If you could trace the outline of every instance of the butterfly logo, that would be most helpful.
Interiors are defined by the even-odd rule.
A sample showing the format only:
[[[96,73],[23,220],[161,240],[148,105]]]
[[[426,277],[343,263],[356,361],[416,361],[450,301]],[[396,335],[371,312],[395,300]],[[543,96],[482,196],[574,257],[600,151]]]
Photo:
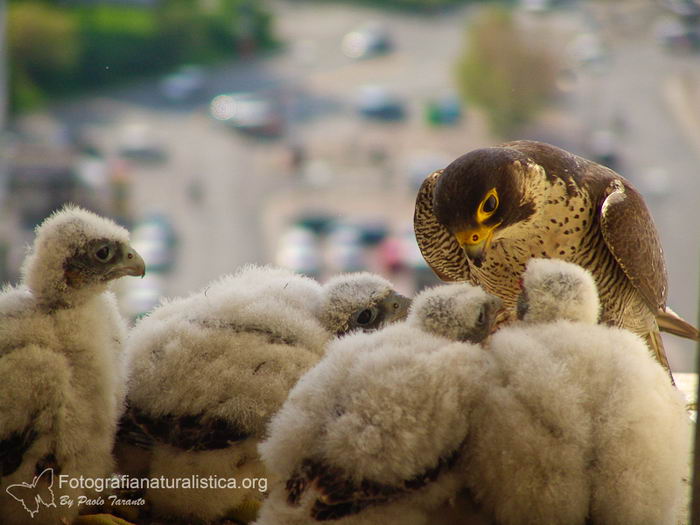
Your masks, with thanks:
[[[33,519],[37,514],[42,504],[47,507],[56,507],[52,488],[54,481],[54,475],[53,468],[47,468],[37,476],[35,476],[31,484],[25,482],[11,485],[6,488],[6,492],[16,500],[20,502]]]

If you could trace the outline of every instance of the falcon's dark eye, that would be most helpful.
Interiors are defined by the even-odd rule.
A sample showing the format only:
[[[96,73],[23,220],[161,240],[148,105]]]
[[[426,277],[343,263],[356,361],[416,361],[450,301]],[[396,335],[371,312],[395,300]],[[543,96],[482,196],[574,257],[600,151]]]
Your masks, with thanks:
[[[497,200],[495,196],[491,195],[486,200],[483,205],[483,211],[486,213],[492,213],[496,208],[497,204]]]
[[[357,314],[356,319],[356,323],[360,326],[366,326],[372,323],[376,319],[378,311],[376,308],[369,308],[361,311]]]
[[[96,258],[101,262],[106,262],[110,260],[113,254],[112,249],[106,245],[99,248],[95,253]]]

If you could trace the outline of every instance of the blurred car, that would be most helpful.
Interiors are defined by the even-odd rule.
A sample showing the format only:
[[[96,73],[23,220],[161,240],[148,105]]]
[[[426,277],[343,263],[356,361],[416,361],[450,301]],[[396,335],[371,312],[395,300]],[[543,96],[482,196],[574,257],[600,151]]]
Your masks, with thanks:
[[[440,280],[428,265],[421,253],[417,243],[412,225],[406,225],[401,231],[399,238],[401,245],[400,253],[403,266],[411,271],[413,277],[415,290],[418,291],[426,287],[441,284]]]
[[[665,7],[677,15],[683,17],[700,17],[700,2],[697,0],[661,0],[661,5]]]
[[[378,249],[379,261],[383,270],[389,273],[395,273],[404,269],[406,265],[404,258],[405,253],[403,240],[397,237],[392,236],[383,240]]]
[[[167,218],[161,215],[154,215],[138,223],[132,230],[131,243],[134,248],[142,257],[146,263],[146,273],[152,272],[165,273],[171,271],[175,261],[175,249],[177,241],[174,229]]]
[[[326,243],[325,257],[327,265],[332,271],[341,272],[346,272],[359,271],[366,268],[366,256],[362,242],[362,235],[361,231],[357,226],[344,223],[336,225],[327,236]]]
[[[567,52],[571,58],[580,64],[585,65],[594,65],[603,63],[607,58],[607,52],[599,36],[594,33],[588,32],[577,35],[570,43],[567,47]]]
[[[544,12],[548,10],[552,7],[552,0],[520,0],[520,5],[523,10],[533,12]]]
[[[284,126],[283,112],[280,104],[273,98],[260,93],[248,92],[239,92],[237,93],[223,94],[216,97],[210,103],[210,113],[214,118],[225,123],[238,130],[255,135],[276,137],[282,134]]]
[[[121,130],[119,139],[118,154],[122,157],[137,162],[152,164],[164,162],[167,156],[163,148],[158,142],[154,140],[152,130],[144,123],[133,123],[125,125]]]
[[[161,92],[166,99],[175,102],[183,101],[203,92],[206,78],[202,67],[194,65],[186,65],[163,78],[160,84],[160,88]]]
[[[124,283],[123,294],[120,301],[125,314],[131,319],[135,320],[148,313],[159,304],[164,294],[164,279],[162,275],[153,273],[148,273],[141,279],[130,279]]]
[[[327,232],[332,226],[336,219],[331,215],[324,212],[307,212],[296,219],[295,224],[300,227],[309,230],[317,235],[321,235]]]
[[[367,118],[383,120],[401,120],[405,118],[406,113],[403,101],[383,86],[370,85],[361,87],[358,93],[356,105],[358,113]]]
[[[687,51],[694,51],[700,49],[700,28],[696,23],[688,22],[675,18],[670,17],[661,19],[654,25],[654,32],[660,44],[670,50]]]
[[[382,219],[375,219],[369,218],[367,219],[358,221],[352,224],[358,229],[360,235],[359,239],[361,244],[365,246],[374,246],[382,242],[387,237],[389,230],[386,222]]]
[[[343,53],[349,58],[358,59],[368,58],[387,53],[393,48],[392,40],[385,26],[379,22],[371,21],[344,36],[341,45]]]
[[[435,126],[444,125],[454,125],[462,118],[462,109],[460,100],[456,95],[450,94],[429,101],[426,106],[426,112],[425,114],[427,123]]]
[[[310,230],[306,228],[298,226],[293,226],[284,232],[280,239],[275,257],[276,264],[289,269],[309,276],[316,277],[320,274],[321,264],[321,257],[319,243],[317,236]]]

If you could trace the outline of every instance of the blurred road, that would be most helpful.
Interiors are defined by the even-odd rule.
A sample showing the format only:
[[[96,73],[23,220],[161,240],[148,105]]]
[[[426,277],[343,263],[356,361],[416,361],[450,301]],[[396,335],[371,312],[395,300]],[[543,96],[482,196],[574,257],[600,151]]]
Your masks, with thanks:
[[[479,112],[467,108],[466,118],[454,127],[432,128],[425,123],[424,110],[427,99],[453,91],[454,62],[461,52],[469,7],[427,17],[340,4],[279,0],[272,4],[279,36],[286,49],[267,57],[244,60],[208,70],[205,90],[190,102],[172,103],[163,98],[156,79],[106,94],[65,103],[54,109],[53,116],[70,127],[82,126],[119,172],[131,182],[129,209],[135,220],[156,213],[167,215],[180,238],[175,268],[165,281],[165,295],[180,295],[201,287],[210,280],[248,262],[271,262],[281,231],[301,212],[318,210],[338,216],[353,214],[384,217],[399,231],[410,227],[416,186],[409,176],[411,164],[419,157],[442,157],[448,161],[469,150],[499,142],[488,131]],[[530,22],[554,27],[552,45],[564,49],[580,33],[591,33],[603,43],[606,56],[592,64],[573,65],[560,101],[523,137],[546,140],[589,156],[591,137],[599,130],[614,135],[620,171],[644,192],[662,237],[670,274],[670,304],[688,320],[697,321],[700,257],[700,180],[697,167],[700,151],[700,108],[691,88],[700,82],[700,62],[695,55],[670,54],[657,43],[652,26],[662,10],[652,2],[630,0],[615,2],[582,2],[555,12],[522,14]],[[280,139],[259,139],[243,136],[208,116],[208,103],[214,95],[234,91],[266,91],[285,101],[289,125]],[[405,121],[367,123],[353,109],[359,86],[366,84],[381,84],[405,101],[408,115]],[[370,19],[385,25],[394,43],[394,52],[365,60],[348,59],[341,51],[342,36]],[[163,164],[124,163],[117,158],[126,129],[139,125],[147,142],[163,149],[167,157]],[[667,337],[673,368],[684,370],[692,368],[692,344]],[[302,147],[306,161],[303,168],[291,166],[290,155],[293,147]],[[42,115],[25,118],[27,128],[46,117]]]
[[[318,200],[332,212],[335,196],[346,196],[346,186],[360,188],[358,203],[372,190],[399,194],[400,210],[383,207],[378,214],[401,215],[403,224],[411,225],[414,190],[400,171],[406,166],[400,152],[443,151],[447,159],[489,142],[481,118],[471,118],[462,126],[445,132],[428,130],[423,120],[423,104],[429,97],[451,92],[453,63],[461,48],[466,10],[428,18],[351,6],[279,1],[275,6],[278,33],[287,48],[269,57],[237,62],[208,72],[206,89],[195,101],[176,104],[165,100],[153,80],[103,96],[66,103],[55,109],[55,117],[70,127],[85,126],[91,138],[109,158],[116,159],[126,129],[139,126],[150,144],[163,148],[167,154],[166,163],[149,165],[132,162],[124,170],[131,183],[130,210],[135,219],[159,212],[170,218],[180,239],[176,267],[166,282],[165,294],[178,295],[199,288],[214,277],[249,262],[270,262],[278,234],[287,219],[286,208],[292,215],[300,210],[295,194]],[[269,91],[287,101],[289,125],[283,138],[263,140],[241,135],[208,116],[208,103],[215,94],[234,91]],[[399,123],[365,123],[354,110],[356,92],[362,84],[382,84],[404,99],[409,109],[408,119]],[[378,20],[388,28],[397,51],[388,55],[360,61],[347,58],[341,50],[342,36],[368,20]],[[290,145],[303,144],[312,160],[309,181],[298,181],[286,166]],[[368,167],[368,158],[390,152],[392,160]],[[278,196],[270,202],[289,202],[290,206],[266,205],[273,194]],[[263,222],[276,226],[265,231]]]

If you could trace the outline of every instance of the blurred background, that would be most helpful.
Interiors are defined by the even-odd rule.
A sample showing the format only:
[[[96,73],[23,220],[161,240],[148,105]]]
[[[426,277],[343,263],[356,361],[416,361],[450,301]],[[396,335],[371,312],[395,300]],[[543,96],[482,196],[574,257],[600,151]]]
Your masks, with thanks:
[[[438,282],[421,258],[411,229],[415,194],[424,177],[469,150],[514,138],[543,140],[608,165],[629,179],[644,194],[661,235],[670,272],[670,305],[687,320],[697,321],[700,237],[700,2],[691,0],[523,0],[515,1],[373,0],[0,0],[0,281],[17,282],[20,264],[36,224],[67,200],[78,203],[125,224],[149,267],[145,279],[122,279],[117,286],[124,314],[133,319],[150,310],[162,297],[186,294],[245,263],[276,263],[321,279],[336,272],[366,269],[384,274],[405,294]],[[670,336],[665,339],[674,370],[692,370],[694,344]]]

